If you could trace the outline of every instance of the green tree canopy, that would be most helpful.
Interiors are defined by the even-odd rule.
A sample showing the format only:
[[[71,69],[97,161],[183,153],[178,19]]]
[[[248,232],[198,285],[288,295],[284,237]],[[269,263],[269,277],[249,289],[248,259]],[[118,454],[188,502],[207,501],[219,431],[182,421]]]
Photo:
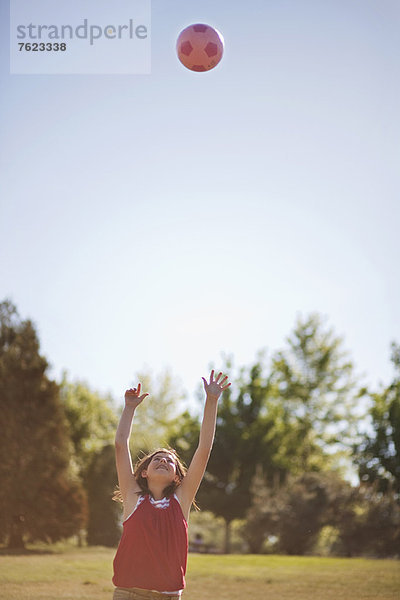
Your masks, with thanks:
[[[70,470],[70,453],[67,424],[56,383],[47,377],[48,362],[39,352],[39,343],[35,329],[30,320],[21,321],[15,305],[6,300],[0,304],[0,481],[0,505],[1,509],[0,538],[9,540],[10,545],[23,545],[21,526],[23,522],[26,540],[45,540],[54,541],[74,534],[84,526],[86,519],[86,497],[78,479],[73,477]]]
[[[333,517],[337,510],[337,504],[345,490],[348,494],[350,487],[349,482],[343,482],[334,472],[320,473],[313,472],[304,474],[296,478],[290,477],[280,492],[281,498],[281,505],[278,514],[276,532],[278,539],[277,547],[279,551],[293,555],[302,555],[312,550],[318,535],[323,526],[331,524]]]
[[[400,498],[400,346],[393,342],[391,359],[395,372],[393,381],[387,388],[375,393],[367,393],[371,401],[370,415],[371,419],[372,431],[365,434],[362,442],[355,447],[355,461],[358,466],[361,481],[368,483],[377,483],[380,491],[386,492],[393,489]]]
[[[336,516],[336,525],[339,531],[339,535],[334,548],[335,552],[347,556],[365,555],[381,557],[398,557],[400,552],[400,507],[395,493],[388,491],[384,494],[378,490],[378,485],[367,483],[352,489],[350,494],[342,498],[341,509]]]
[[[103,447],[113,443],[118,421],[118,416],[111,396],[104,396],[90,388],[84,381],[68,381],[66,372],[64,372],[60,388],[60,395],[67,420],[70,439],[73,445],[73,451],[76,464],[80,476],[84,479],[94,455],[101,452]]]
[[[112,495],[116,481],[116,471],[113,444],[118,418],[111,396],[104,396],[90,389],[86,383],[80,381],[68,382],[66,373],[64,373],[60,391],[61,398],[68,424],[68,430],[72,447],[75,472],[79,477],[86,492],[88,500],[87,543],[93,544],[115,545],[120,535],[118,508],[112,500]],[[112,450],[110,459],[110,447]]]
[[[349,457],[356,433],[356,409],[357,400],[355,394],[356,383],[353,373],[353,366],[346,353],[342,348],[343,340],[326,327],[323,319],[316,313],[305,318],[299,317],[293,332],[287,339],[288,348],[276,353],[272,360],[271,373],[271,384],[274,389],[275,402],[283,407],[285,423],[293,425],[293,431],[296,431],[297,442],[301,440],[295,458],[303,470],[309,470],[314,458],[318,458],[317,470],[321,466],[315,449],[318,445],[323,452],[325,466],[327,461],[327,453],[340,456],[344,453]]]
[[[89,517],[87,531],[87,541],[89,545],[102,545],[111,547],[116,546],[119,540],[121,533],[119,525],[120,515],[119,507],[112,499],[117,476],[116,471],[114,445],[106,445],[99,451],[94,454],[90,463],[85,480],[89,503]]]

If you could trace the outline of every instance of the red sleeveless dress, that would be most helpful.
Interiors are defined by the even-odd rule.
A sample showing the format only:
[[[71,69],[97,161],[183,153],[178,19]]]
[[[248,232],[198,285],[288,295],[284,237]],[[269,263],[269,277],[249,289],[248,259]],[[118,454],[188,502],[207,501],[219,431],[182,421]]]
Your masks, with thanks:
[[[185,577],[187,561],[188,543],[188,526],[176,495],[155,502],[148,494],[140,497],[134,511],[123,523],[123,533],[113,563],[114,571],[113,582],[115,586],[128,588],[133,587],[164,592],[170,592],[182,590],[185,586]]]

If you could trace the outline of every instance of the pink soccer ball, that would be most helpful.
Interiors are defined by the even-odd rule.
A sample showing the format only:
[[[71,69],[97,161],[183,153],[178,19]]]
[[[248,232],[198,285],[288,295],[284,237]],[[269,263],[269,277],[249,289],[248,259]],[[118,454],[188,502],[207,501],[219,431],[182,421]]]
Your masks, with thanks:
[[[206,24],[194,24],[187,27],[179,34],[176,47],[179,60],[187,68],[193,71],[202,72],[211,70],[219,63],[223,55],[224,47],[224,41],[222,36],[217,30]]]

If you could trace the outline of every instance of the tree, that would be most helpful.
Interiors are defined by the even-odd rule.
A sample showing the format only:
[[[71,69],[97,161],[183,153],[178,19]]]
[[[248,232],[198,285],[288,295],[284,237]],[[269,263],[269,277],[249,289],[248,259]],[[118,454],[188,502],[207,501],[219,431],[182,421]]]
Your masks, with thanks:
[[[388,491],[384,494],[378,490],[378,481],[375,485],[365,484],[354,487],[334,472],[311,472],[297,477],[289,476],[285,483],[271,488],[266,485],[262,477],[256,477],[253,486],[253,500],[242,529],[242,534],[248,545],[251,552],[257,553],[262,550],[264,542],[271,537],[275,538],[273,549],[284,553],[300,555],[313,552],[320,533],[325,528],[329,529],[331,539],[327,550],[332,554],[350,556],[363,555],[381,557],[399,556],[400,550],[400,508],[393,492]]]
[[[287,339],[287,348],[275,353],[272,359],[268,381],[266,403],[268,414],[274,414],[274,434],[279,443],[272,447],[274,454],[267,468],[265,462],[261,463],[258,478],[253,481],[253,501],[247,512],[246,523],[243,532],[252,551],[259,551],[268,535],[278,535],[280,549],[289,553],[304,553],[312,547],[329,509],[333,504],[334,493],[328,492],[326,478],[334,477],[324,472],[340,465],[339,457],[347,456],[355,432],[353,410],[353,391],[355,384],[352,365],[341,348],[342,340],[324,326],[322,318],[317,313],[298,319],[293,332]]]
[[[67,419],[69,434],[73,450],[73,458],[75,470],[87,494],[88,502],[87,543],[94,544],[115,545],[120,536],[119,516],[116,505],[112,500],[112,495],[116,481],[116,473],[113,444],[118,418],[110,396],[104,396],[90,389],[86,383],[78,381],[72,383],[67,381],[67,377],[64,372],[60,393],[62,402]],[[111,459],[109,449],[112,448]],[[79,536],[80,544],[83,536]]]
[[[119,525],[120,515],[119,507],[112,499],[117,476],[116,471],[114,445],[107,445],[93,455],[86,477],[86,486],[90,511],[87,532],[87,541],[89,545],[102,545],[112,547],[117,545],[121,534]]]
[[[241,528],[242,535],[248,546],[250,553],[254,554],[258,554],[262,551],[265,541],[272,536],[276,537],[278,532],[279,516],[285,500],[280,492],[281,488],[278,479],[273,486],[267,486],[260,465],[254,476],[251,488],[252,499],[251,504],[246,513],[245,521]]]
[[[284,483],[274,485],[273,487],[266,485],[262,477],[256,476],[253,485],[253,495],[252,504],[246,515],[246,520],[242,530],[243,535],[247,542],[251,552],[257,553],[261,551],[265,541],[272,536],[276,539],[274,549],[283,553],[300,555],[311,552],[322,528],[329,525],[336,527],[344,505],[352,489],[349,483],[341,479],[336,472],[308,472],[297,476],[289,475]]]
[[[325,469],[329,452],[335,464],[335,452],[338,456],[349,455],[356,433],[356,418],[354,412],[355,401],[354,397],[355,381],[353,375],[353,365],[342,348],[342,339],[335,336],[332,329],[325,329],[322,318],[317,314],[312,314],[305,319],[299,318],[292,335],[287,339],[288,349],[277,352],[272,361],[271,374],[271,383],[274,387],[275,399],[284,409],[286,422],[293,425],[294,429],[301,437],[302,442],[298,450],[297,457],[303,466],[303,470],[309,470],[314,457],[318,459],[317,470],[322,467],[315,450],[318,445],[323,450]]]
[[[49,364],[39,352],[39,343],[35,329],[30,320],[21,321],[15,306],[7,300],[0,304],[0,427],[2,434],[0,438],[0,504],[2,516],[0,538],[7,539],[10,546],[24,546],[24,537],[29,541],[39,540],[52,541],[73,535],[86,524],[86,496],[77,478],[73,476],[69,467],[70,459],[68,432],[63,409],[59,396],[59,387],[45,375]]]
[[[363,441],[354,448],[354,458],[359,470],[360,479],[365,483],[378,483],[378,489],[383,492],[393,490],[400,497],[400,346],[393,342],[391,359],[395,372],[394,380],[387,388],[375,393],[365,393],[371,400],[370,414],[372,425],[372,432],[364,435]]]
[[[290,477],[281,493],[283,497],[276,533],[279,539],[278,544],[278,550],[291,555],[303,555],[311,551],[317,540],[318,534],[324,526],[333,524],[334,520],[333,516],[337,510],[337,503],[342,494],[344,489],[349,490],[351,485],[343,481],[333,472],[315,473],[306,473],[296,478]]]
[[[385,494],[379,491],[379,481],[374,484],[363,484],[353,489],[342,504],[340,512],[337,516],[336,524],[339,531],[339,536],[334,550],[338,553],[346,556],[367,555],[379,557],[389,557],[400,556],[400,508],[395,494],[388,489]]]
[[[118,421],[118,417],[111,396],[104,396],[90,389],[87,383],[80,381],[69,382],[65,371],[60,386],[60,396],[68,424],[69,437],[73,446],[73,453],[79,475],[84,479],[87,471],[94,455],[101,451],[103,447],[113,442]]]

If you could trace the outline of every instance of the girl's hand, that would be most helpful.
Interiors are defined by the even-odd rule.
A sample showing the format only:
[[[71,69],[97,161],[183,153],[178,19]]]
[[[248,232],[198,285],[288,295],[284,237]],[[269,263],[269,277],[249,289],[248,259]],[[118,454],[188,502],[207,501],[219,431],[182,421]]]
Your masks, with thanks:
[[[220,382],[220,378],[223,376],[221,371],[214,381],[214,370],[211,371],[210,379],[209,384],[204,377],[202,377],[204,384],[204,388],[208,397],[218,401],[218,399],[224,390],[225,391],[232,383],[225,383],[229,376],[225,376]]]
[[[149,395],[148,393],[147,393],[140,395],[141,389],[141,383],[139,383],[137,388],[130,389],[125,392],[125,405],[128,407],[135,408],[142,402],[145,397]]]

